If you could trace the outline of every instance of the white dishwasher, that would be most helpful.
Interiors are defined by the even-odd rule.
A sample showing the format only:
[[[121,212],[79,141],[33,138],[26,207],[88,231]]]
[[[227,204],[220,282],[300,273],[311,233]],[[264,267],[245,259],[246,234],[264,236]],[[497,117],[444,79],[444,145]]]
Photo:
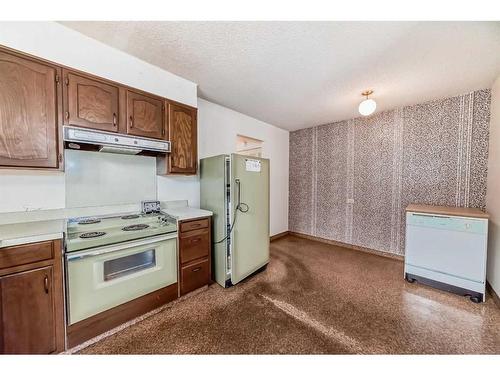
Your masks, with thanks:
[[[480,302],[485,300],[485,288],[488,224],[488,214],[477,209],[419,205],[409,205],[406,211],[406,241],[404,274],[407,281],[411,282],[415,281],[462,295],[468,295],[473,302]]]

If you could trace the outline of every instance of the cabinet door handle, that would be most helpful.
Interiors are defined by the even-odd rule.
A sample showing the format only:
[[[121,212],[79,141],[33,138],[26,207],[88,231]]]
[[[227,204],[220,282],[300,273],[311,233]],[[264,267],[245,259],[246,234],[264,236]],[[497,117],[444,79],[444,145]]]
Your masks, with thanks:
[[[45,275],[44,280],[44,288],[47,295],[49,292],[48,277],[49,276]]]
[[[201,270],[201,267],[198,267],[194,269],[193,268],[192,272],[197,272]]]
[[[133,118],[131,115],[129,118],[130,126],[130,128],[133,128]]]
[[[115,128],[117,124],[116,123],[116,113],[113,113],[113,125]]]

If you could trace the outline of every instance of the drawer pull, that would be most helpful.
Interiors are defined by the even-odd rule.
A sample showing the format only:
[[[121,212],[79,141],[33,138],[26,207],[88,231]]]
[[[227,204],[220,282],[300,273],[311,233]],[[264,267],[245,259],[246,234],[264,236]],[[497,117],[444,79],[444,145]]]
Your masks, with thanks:
[[[192,243],[196,243],[202,240],[199,238],[195,238],[197,239],[192,239],[191,241]]]
[[[197,272],[201,270],[201,267],[198,267],[194,269],[193,268],[192,272]]]
[[[44,288],[47,295],[49,292],[48,277],[49,276],[45,275],[44,280]]]

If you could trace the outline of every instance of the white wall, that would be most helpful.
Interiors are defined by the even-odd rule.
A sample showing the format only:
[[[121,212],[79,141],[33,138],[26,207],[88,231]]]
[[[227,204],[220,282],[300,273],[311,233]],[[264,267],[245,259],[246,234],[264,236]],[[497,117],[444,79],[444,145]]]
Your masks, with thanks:
[[[64,173],[59,172],[47,171],[16,170],[4,170],[0,169],[0,213],[5,212],[26,211],[65,208],[65,178]]]
[[[500,295],[500,75],[496,80],[492,88],[491,95],[491,111],[490,124],[489,147],[488,175],[487,190],[486,208],[490,215],[488,258],[487,279],[497,294]]]
[[[199,150],[200,158],[222,154],[228,154],[236,151],[236,140],[238,134],[258,139],[263,141],[263,157],[270,159],[270,227],[271,236],[288,230],[288,166],[289,132],[229,109],[202,99],[198,99]]]
[[[193,106],[197,106],[197,84],[184,79],[88,37],[54,22],[0,22],[0,44],[18,50],[61,64],[106,78]],[[7,212],[57,208],[63,208],[65,200],[65,181],[64,174],[60,172],[26,170],[22,171],[0,170],[0,212]],[[160,199],[187,199],[195,206],[199,201],[199,194],[196,186],[197,178],[175,177],[162,177],[157,180]]]

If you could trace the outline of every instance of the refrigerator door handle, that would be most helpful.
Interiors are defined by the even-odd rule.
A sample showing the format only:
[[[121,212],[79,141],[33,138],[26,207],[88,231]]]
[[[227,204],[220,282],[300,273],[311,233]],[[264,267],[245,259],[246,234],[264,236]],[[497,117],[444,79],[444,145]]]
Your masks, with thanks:
[[[238,210],[243,213],[248,212],[249,208],[249,207],[246,203],[242,203],[241,200],[241,183],[240,179],[235,179],[235,182],[237,186],[237,201],[236,210]],[[236,212],[235,210],[235,214],[236,216]]]

